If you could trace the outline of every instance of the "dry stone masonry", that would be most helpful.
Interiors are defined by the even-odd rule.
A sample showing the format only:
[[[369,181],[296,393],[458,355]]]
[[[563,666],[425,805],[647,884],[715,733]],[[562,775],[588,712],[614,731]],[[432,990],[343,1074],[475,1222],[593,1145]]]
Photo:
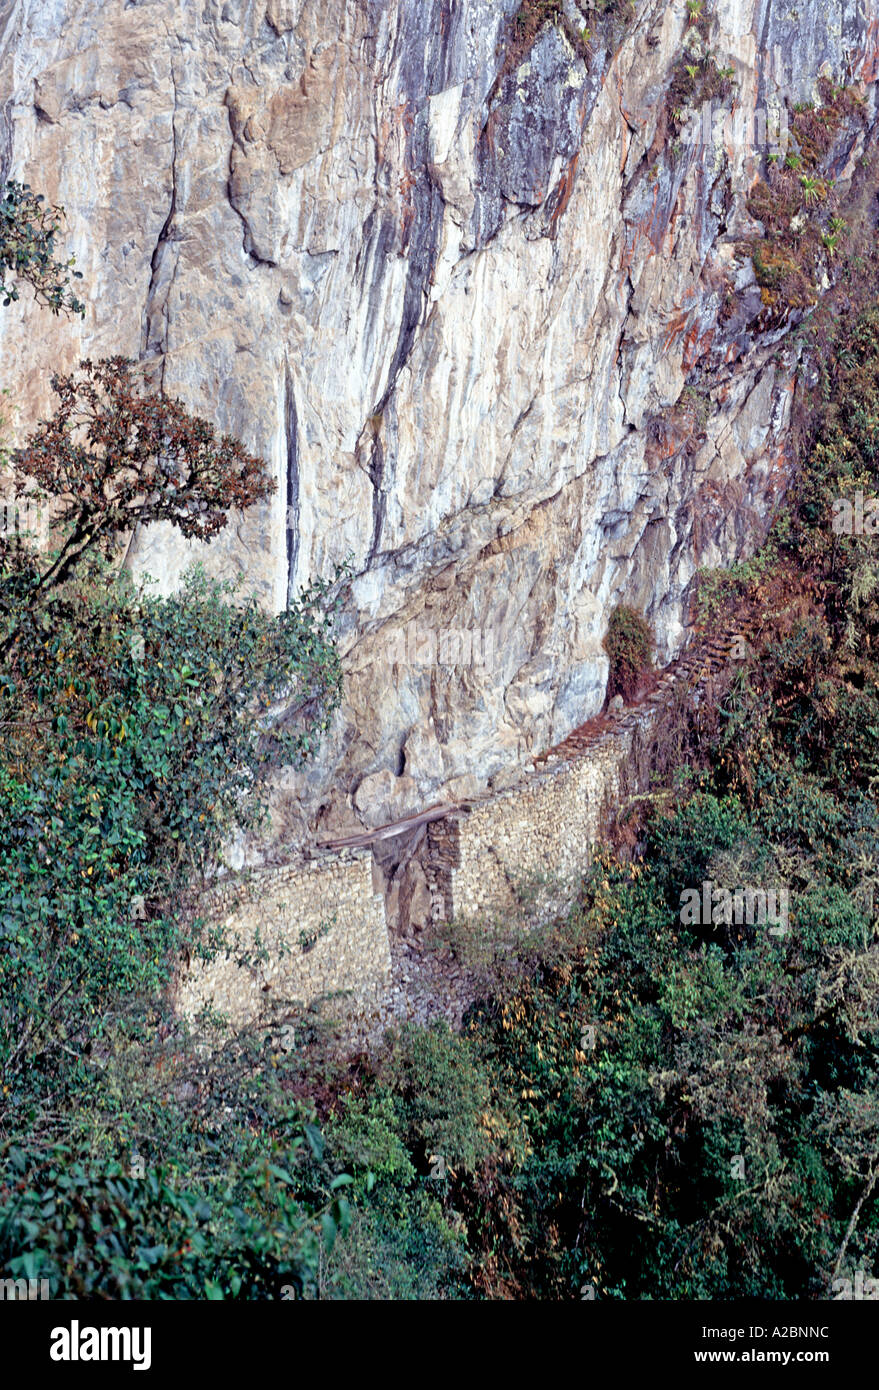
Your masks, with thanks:
[[[178,983],[177,1008],[192,1019],[208,1008],[223,1016],[233,1027],[248,1024],[278,1008],[286,1010],[337,992],[353,993],[362,1004],[386,988],[391,967],[383,897],[373,891],[371,857],[367,851],[347,850],[233,881],[212,891],[203,904],[203,916],[212,924],[222,926],[228,945],[211,963],[197,962]]]
[[[569,900],[578,877],[588,865],[589,851],[601,833],[608,807],[618,799],[620,772],[631,752],[632,729],[623,729],[604,739],[574,761],[560,760],[555,767],[533,773],[519,784],[431,826],[428,832],[430,877],[436,916],[446,920],[501,914],[535,883],[542,883],[540,911],[546,914],[562,909]]]

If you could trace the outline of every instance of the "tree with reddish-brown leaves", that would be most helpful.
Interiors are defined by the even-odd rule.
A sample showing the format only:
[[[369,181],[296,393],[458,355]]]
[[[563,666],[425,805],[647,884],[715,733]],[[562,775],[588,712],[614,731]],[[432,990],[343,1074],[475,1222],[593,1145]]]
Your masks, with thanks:
[[[249,454],[232,435],[219,436],[213,426],[164,393],[148,393],[135,376],[135,363],[119,356],[96,362],[84,361],[77,373],[52,376],[52,386],[60,401],[53,417],[43,422],[13,457],[17,486],[33,485],[52,500],[52,517],[62,539],[57,554],[35,585],[38,595],[65,582],[86,552],[96,549],[107,553],[120,535],[156,521],[170,522],[188,538],[209,540],[227,524],[231,512],[243,510],[270,495],[276,484],[266,476],[264,462]]]

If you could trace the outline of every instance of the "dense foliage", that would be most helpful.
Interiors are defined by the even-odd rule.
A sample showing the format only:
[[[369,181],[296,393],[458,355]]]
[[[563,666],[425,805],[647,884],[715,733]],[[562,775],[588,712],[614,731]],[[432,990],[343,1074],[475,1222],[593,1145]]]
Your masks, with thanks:
[[[156,994],[166,978],[182,940],[187,894],[218,855],[224,835],[259,816],[259,783],[270,767],[308,757],[336,705],[341,677],[331,638],[333,611],[324,586],[316,586],[278,619],[269,618],[253,600],[232,604],[233,587],[192,572],[174,599],[151,598],[96,564],[53,607],[51,624],[32,608],[23,612],[13,658],[0,681],[0,926],[5,948],[0,959],[0,1069],[42,1066],[50,1043],[82,1046],[131,993]]]

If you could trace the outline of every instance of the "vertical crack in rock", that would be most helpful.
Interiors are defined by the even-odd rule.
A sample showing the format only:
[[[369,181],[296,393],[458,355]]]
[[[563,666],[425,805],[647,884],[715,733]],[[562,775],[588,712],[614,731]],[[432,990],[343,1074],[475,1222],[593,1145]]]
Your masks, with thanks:
[[[9,177],[12,161],[13,146],[12,135],[12,122],[9,114],[12,104],[11,99],[0,108],[0,186],[5,186]]]
[[[151,259],[151,275],[144,308],[142,345],[141,357],[147,359],[154,357],[161,358],[158,384],[160,389],[164,389],[168,336],[169,298],[176,270],[176,261],[166,279],[163,273],[167,250],[174,237],[174,220],[177,209],[177,175],[178,141],[177,132],[178,90],[172,61],[171,72],[174,99],[171,120],[171,194],[169,210],[158,237]]]
[[[411,354],[417,330],[428,301],[427,293],[435,266],[444,212],[444,204],[438,189],[428,177],[420,181],[415,191],[416,210],[410,241],[407,277],[399,334],[390,366],[385,390],[373,413],[377,417],[383,417],[395,389],[399,375]],[[377,430],[374,440],[370,465],[370,475],[373,486],[373,532],[367,562],[367,569],[379,552],[385,512],[386,480],[384,474],[385,457],[380,434]]]
[[[286,496],[285,531],[287,582],[287,599],[289,605],[295,597],[295,579],[299,547],[299,480],[298,457],[298,418],[291,371],[288,362],[285,366],[284,406],[284,422],[286,445]]]
[[[399,233],[402,253],[407,256],[407,273],[399,331],[383,394],[372,413],[374,417],[382,417],[394,393],[399,375],[410,354],[428,302],[428,293],[437,260],[445,206],[441,192],[430,172],[429,95],[448,84],[450,54],[453,44],[448,32],[454,16],[447,0],[440,0],[439,11],[421,31],[401,29],[398,33],[401,92],[407,110],[414,113],[406,140],[405,164],[412,177],[411,202]],[[373,487],[373,531],[365,568],[370,567],[380,549],[388,481],[385,476],[385,453],[378,429],[374,438],[369,471]],[[388,233],[388,223],[383,220],[376,234],[380,242]]]
[[[369,476],[373,489],[373,530],[365,568],[369,568],[377,553],[384,521],[386,505],[383,487],[384,473],[384,453],[380,433],[377,429],[374,435],[369,467]]]
[[[409,358],[428,303],[428,293],[438,257],[445,205],[440,188],[430,172],[429,96],[445,89],[453,80],[452,55],[456,48],[455,25],[464,19],[465,9],[451,0],[436,0],[418,25],[400,26],[394,37],[393,65],[399,65],[401,108],[412,114],[406,142],[405,166],[412,181],[409,206],[399,230],[394,220],[371,213],[364,227],[364,243],[357,265],[376,267],[376,290],[390,243],[400,237],[400,251],[408,260],[400,327],[384,390],[371,415],[376,422],[368,471],[373,490],[373,530],[365,566],[368,570],[380,551],[388,488],[394,483],[385,476],[386,454],[381,437],[381,421],[396,388],[399,375]],[[378,296],[369,291],[370,313]]]
[[[277,260],[257,249],[258,238],[251,220],[255,201],[253,190],[248,191],[246,173],[242,184],[240,171],[236,172],[236,152],[246,158],[248,141],[241,128],[241,117],[235,102],[230,99],[232,90],[231,86],[226,94],[225,103],[227,109],[231,139],[228,158],[228,174],[225,190],[228,204],[242,225],[242,252],[256,265],[277,266]]]
[[[227,183],[227,196],[230,206],[242,224],[242,248],[245,255],[257,265],[265,265],[271,267],[276,267],[278,263],[271,259],[261,256],[254,248],[253,235],[249,221],[237,204],[232,189],[231,172]],[[230,151],[230,161],[232,156]]]

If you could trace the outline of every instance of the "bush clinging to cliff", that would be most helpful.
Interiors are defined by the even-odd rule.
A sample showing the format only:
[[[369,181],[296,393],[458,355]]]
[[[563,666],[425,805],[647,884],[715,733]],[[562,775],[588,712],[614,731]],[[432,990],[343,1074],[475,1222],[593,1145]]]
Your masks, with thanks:
[[[74,258],[62,263],[56,258],[56,239],[64,221],[64,209],[48,207],[42,194],[34,194],[29,186],[9,180],[0,194],[0,297],[5,308],[20,297],[17,281],[30,283],[38,302],[57,314],[63,310],[85,317],[85,307],[70,290],[70,280],[82,278],[80,272],[73,270]]]
[[[653,638],[644,616],[638,610],[626,605],[619,605],[612,612],[609,623],[609,628],[603,643],[610,660],[608,696],[619,694],[627,701],[634,699],[652,667]]]

